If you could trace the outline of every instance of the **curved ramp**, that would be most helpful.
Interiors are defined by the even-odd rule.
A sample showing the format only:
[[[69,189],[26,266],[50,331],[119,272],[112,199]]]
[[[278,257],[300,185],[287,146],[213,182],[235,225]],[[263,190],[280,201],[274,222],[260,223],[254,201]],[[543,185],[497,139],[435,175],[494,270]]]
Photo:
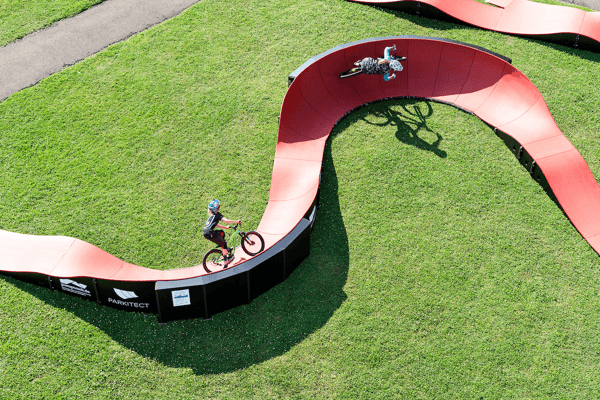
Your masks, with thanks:
[[[315,218],[325,142],[338,121],[357,107],[379,100],[407,97],[429,99],[449,104],[476,115],[494,128],[536,180],[550,189],[573,224],[596,251],[600,253],[600,189],[582,156],[560,132],[537,88],[505,58],[476,46],[435,38],[401,36],[369,39],[339,46],[312,58],[290,75],[290,85],[283,102],[268,205],[257,230],[265,237],[266,251],[253,258],[236,258],[232,268],[208,275],[199,267],[160,271],[126,263],[90,244],[73,238],[32,236],[0,231],[0,270],[5,274],[102,303],[119,309],[159,313],[159,321],[195,317],[207,317],[217,312],[246,303],[285,279],[310,252],[310,230]],[[399,55],[406,55],[405,69],[394,81],[386,82],[376,74],[340,80],[337,75],[348,68],[358,59],[383,53],[384,48],[396,44]]]
[[[600,12],[588,12],[571,7],[550,5],[522,0],[488,0],[493,6],[480,3],[473,0],[369,0],[347,0],[349,1],[402,11],[407,11],[434,18],[451,18],[476,27],[508,34],[531,37],[536,39],[545,40],[596,52],[600,52]]]

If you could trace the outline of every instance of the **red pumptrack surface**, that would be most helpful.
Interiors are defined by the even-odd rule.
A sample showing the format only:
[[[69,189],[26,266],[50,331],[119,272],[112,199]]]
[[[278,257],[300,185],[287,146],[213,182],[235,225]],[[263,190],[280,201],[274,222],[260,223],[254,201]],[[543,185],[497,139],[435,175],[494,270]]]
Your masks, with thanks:
[[[436,38],[393,37],[370,39],[337,47],[311,59],[296,73],[283,101],[268,205],[257,230],[264,236],[267,250],[294,229],[314,203],[318,189],[325,142],[336,123],[354,109],[368,103],[388,98],[415,97],[444,102],[473,113],[485,122],[515,139],[536,162],[565,213],[577,229],[596,251],[600,253],[600,188],[582,156],[562,134],[553,119],[540,93],[530,80],[503,58],[469,45]],[[201,266],[164,271],[145,268],[127,263],[86,242],[68,237],[43,237],[0,231],[0,270],[21,273],[39,274],[60,278],[86,277],[125,282],[171,281],[196,277],[206,274]],[[339,73],[351,67],[354,61],[383,54],[384,47],[396,45],[398,55],[407,57],[403,70],[394,81],[386,82],[378,75],[363,75],[343,80],[338,78]],[[230,270],[244,263],[249,257],[237,258]]]
[[[453,18],[467,24],[489,30],[510,34],[534,37],[549,37],[568,34],[574,37],[573,44],[577,45],[580,39],[590,41],[595,44],[591,47],[596,51],[600,51],[600,12],[588,12],[571,7],[550,5],[533,2],[526,0],[489,0],[490,6],[471,0],[347,0],[349,1],[397,10],[421,10],[421,4],[432,7]]]

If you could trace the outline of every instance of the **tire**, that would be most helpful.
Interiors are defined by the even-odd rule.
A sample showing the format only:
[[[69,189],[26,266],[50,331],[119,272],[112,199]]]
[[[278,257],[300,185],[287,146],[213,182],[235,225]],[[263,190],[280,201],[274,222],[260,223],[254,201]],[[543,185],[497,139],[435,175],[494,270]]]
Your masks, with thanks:
[[[339,78],[342,79],[358,75],[362,73],[362,68],[360,67],[356,67],[344,72],[339,75]]]
[[[222,252],[220,249],[212,249],[206,253],[203,259],[203,266],[206,272],[209,273],[225,268]]]
[[[260,234],[254,231],[250,231],[252,232],[247,232],[245,236],[243,236],[241,244],[243,249],[248,255],[253,256],[258,254],[264,250],[265,245],[264,240]]]

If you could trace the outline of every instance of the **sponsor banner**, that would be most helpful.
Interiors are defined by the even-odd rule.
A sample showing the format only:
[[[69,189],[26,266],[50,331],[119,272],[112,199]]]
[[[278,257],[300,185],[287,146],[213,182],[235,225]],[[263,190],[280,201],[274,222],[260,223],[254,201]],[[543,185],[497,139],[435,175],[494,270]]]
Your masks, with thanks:
[[[133,291],[123,290],[124,289],[113,288],[114,293],[118,299],[108,298],[108,302],[112,304],[130,308],[139,309],[150,309],[150,303],[146,303],[138,300],[139,296]]]
[[[190,278],[176,281],[160,281],[156,282],[155,291],[157,299],[158,313],[159,322],[164,323],[168,321],[192,318],[209,318],[205,304],[205,283],[202,277]]]
[[[91,292],[88,288],[88,285],[69,279],[59,279],[60,285],[60,289],[63,291],[68,292],[82,296],[87,297],[91,297]]]
[[[154,282],[127,282],[99,280],[97,282],[100,302],[115,308],[131,311],[157,313],[156,300],[156,295],[154,289]]]
[[[91,300],[97,300],[97,297],[94,283],[92,278],[63,278],[51,277],[53,289],[57,290],[73,295]]]
[[[138,297],[135,292],[131,291],[128,291],[120,289],[114,288],[114,291],[116,295],[122,299],[126,300],[129,299],[133,299]]]
[[[124,301],[116,299],[110,298],[109,296],[108,301],[108,302],[114,305],[121,306],[128,308],[137,309],[141,309],[138,311],[143,311],[150,308],[150,303],[146,303],[133,301]]]
[[[171,292],[173,301],[173,306],[175,307],[191,305],[190,293],[189,289],[185,289],[183,290],[175,290]]]

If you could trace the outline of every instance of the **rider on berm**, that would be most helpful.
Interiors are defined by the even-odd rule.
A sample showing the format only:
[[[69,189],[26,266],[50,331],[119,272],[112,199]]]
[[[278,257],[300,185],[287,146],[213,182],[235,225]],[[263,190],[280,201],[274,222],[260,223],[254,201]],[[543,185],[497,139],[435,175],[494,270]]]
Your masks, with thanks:
[[[392,80],[396,78],[396,74],[394,72],[390,77],[390,70],[402,72],[403,68],[400,62],[392,58],[391,51],[395,48],[391,47],[386,47],[384,53],[384,58],[379,58],[376,60],[370,57],[365,58],[354,63],[355,66],[359,66],[362,68],[362,72],[367,75],[374,74],[378,74],[383,75],[384,80],[387,81]]]

